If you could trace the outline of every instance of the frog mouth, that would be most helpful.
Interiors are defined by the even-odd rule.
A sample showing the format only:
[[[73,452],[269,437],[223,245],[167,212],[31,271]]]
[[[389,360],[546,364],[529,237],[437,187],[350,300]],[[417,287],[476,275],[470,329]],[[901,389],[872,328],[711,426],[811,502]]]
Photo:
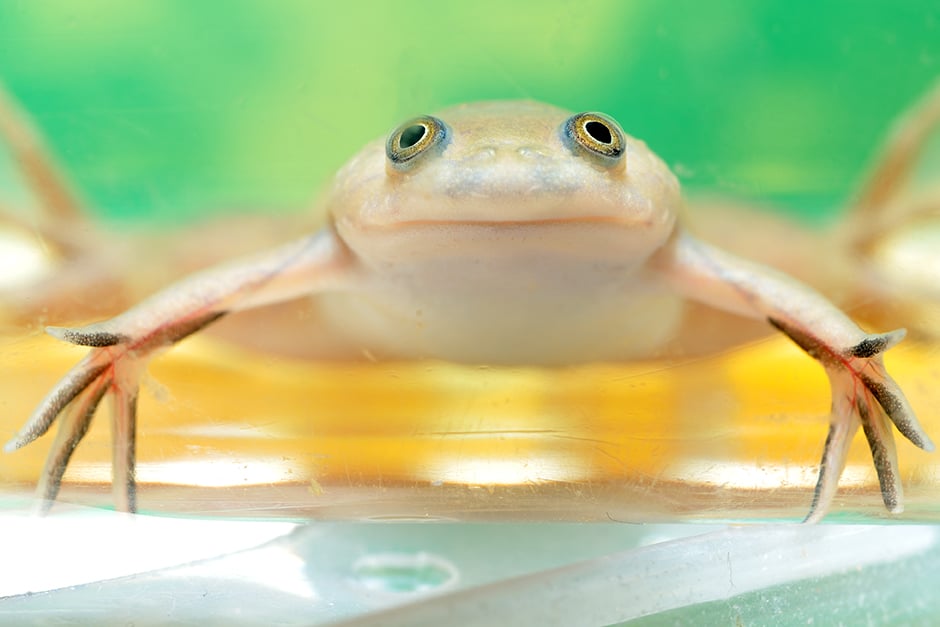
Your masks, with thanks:
[[[535,189],[526,194],[477,194],[473,196],[463,195],[459,199],[441,198],[418,198],[409,203],[391,201],[386,205],[366,207],[356,215],[348,215],[349,219],[363,228],[392,230],[409,228],[439,226],[493,227],[567,225],[608,225],[612,227],[640,226],[656,220],[661,214],[671,212],[658,210],[655,202],[640,194],[634,194],[632,198],[586,198],[576,195],[563,195],[544,193],[542,189]],[[389,206],[405,208],[391,210]]]
[[[476,259],[476,264],[488,259],[520,259],[533,257],[545,260],[564,258],[592,261],[613,260],[617,262],[645,257],[667,239],[674,225],[669,221],[646,216],[591,215],[498,220],[490,219],[462,219],[418,218],[394,222],[355,224],[338,221],[335,225],[339,237],[361,256],[386,262],[403,263],[421,262],[442,263],[449,259]]]
[[[624,216],[598,215],[577,216],[546,218],[518,219],[423,219],[405,220],[384,225],[370,225],[374,227],[384,228],[393,230],[398,229],[429,227],[450,227],[459,226],[492,228],[515,227],[530,227],[564,225],[609,225],[623,227],[639,226],[651,224],[650,220],[631,219]]]
[[[619,233],[618,237],[623,237],[625,233],[642,233],[656,227],[657,220],[644,216],[614,215],[583,215],[521,219],[457,218],[451,219],[429,218],[421,218],[379,223],[360,223],[354,228],[362,233],[383,234],[429,233],[446,231],[455,234],[461,231],[486,233],[485,237],[499,237],[504,234],[510,237],[527,237],[526,233],[557,233],[561,236],[566,232],[583,234],[605,232],[610,234]]]

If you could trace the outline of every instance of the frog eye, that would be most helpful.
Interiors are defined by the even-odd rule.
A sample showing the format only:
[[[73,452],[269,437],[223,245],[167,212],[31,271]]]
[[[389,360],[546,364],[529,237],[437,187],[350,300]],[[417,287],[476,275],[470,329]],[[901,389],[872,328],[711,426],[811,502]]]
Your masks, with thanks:
[[[448,138],[448,127],[440,120],[432,116],[421,116],[405,122],[391,133],[386,143],[386,152],[389,162],[398,169],[406,169],[413,165],[413,160],[426,153],[433,148],[442,146]]]
[[[613,165],[619,162],[624,153],[625,145],[624,135],[618,124],[611,118],[603,114],[594,112],[585,112],[571,116],[565,123],[563,127],[563,135],[570,148],[598,158],[606,165]]]

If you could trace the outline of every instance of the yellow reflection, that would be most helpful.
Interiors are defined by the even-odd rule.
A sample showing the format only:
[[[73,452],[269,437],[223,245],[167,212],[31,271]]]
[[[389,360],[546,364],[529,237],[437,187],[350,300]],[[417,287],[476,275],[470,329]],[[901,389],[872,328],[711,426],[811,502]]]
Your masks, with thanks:
[[[478,486],[535,484],[552,481],[571,481],[584,477],[565,460],[540,458],[470,459],[466,458],[440,459],[437,464],[432,461],[427,469],[430,481]]]
[[[730,462],[726,460],[690,460],[681,463],[666,474],[666,478],[678,481],[686,481],[702,485],[743,490],[771,490],[782,487],[813,489],[816,484],[818,475],[816,466],[795,466],[791,464],[773,465],[742,462]],[[877,480],[871,467],[860,464],[851,464],[846,467],[841,478],[840,485],[844,487],[866,487],[877,485]]]
[[[150,462],[138,464],[136,474],[138,482],[166,485],[209,487],[227,487],[277,484],[294,480],[300,475],[294,473],[294,468],[282,458],[268,458],[252,457],[249,463],[239,463],[223,459],[197,460],[176,460],[161,462]],[[111,482],[111,466],[107,463],[86,463],[69,470],[69,480],[81,483],[99,484]]]
[[[567,517],[582,520],[644,516],[661,520],[702,515],[745,518],[760,506],[764,514],[802,518],[809,503],[828,426],[829,392],[825,375],[817,364],[783,338],[764,341],[704,359],[555,369],[469,367],[443,363],[333,364],[290,361],[232,348],[206,337],[195,337],[154,362],[149,371],[157,384],[143,387],[138,423],[138,495],[144,511],[225,511],[277,516],[364,517],[388,515],[458,517],[471,510],[478,517]],[[12,436],[52,384],[85,352],[37,335],[1,340],[5,356],[0,365],[0,429]],[[908,340],[887,354],[888,367],[904,389],[929,434],[940,439],[940,387],[936,365],[940,347]],[[77,450],[66,476],[65,500],[110,503],[110,433],[102,414]],[[898,452],[908,514],[930,511],[940,473],[940,455],[922,452],[898,437]],[[840,506],[880,515],[883,511],[867,445],[856,437],[843,480]],[[33,489],[51,440],[48,436],[18,452],[0,456],[0,480],[9,492]]]
[[[217,487],[274,484],[289,481],[294,478],[293,469],[281,459],[251,457],[250,463],[238,464],[220,460],[207,462],[191,461],[175,461],[143,464],[138,471],[138,477],[140,481],[148,483],[186,485],[209,487]]]

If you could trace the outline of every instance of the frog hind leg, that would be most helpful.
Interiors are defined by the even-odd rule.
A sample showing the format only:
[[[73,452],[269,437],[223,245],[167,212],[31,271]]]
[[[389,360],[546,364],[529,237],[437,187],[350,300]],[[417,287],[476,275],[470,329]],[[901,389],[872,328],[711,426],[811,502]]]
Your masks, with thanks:
[[[78,303],[87,303],[92,314],[102,313],[109,299],[100,297],[110,291],[118,295],[123,290],[116,269],[124,266],[114,263],[113,244],[94,223],[92,217],[55,157],[37,126],[0,81],[0,150],[8,154],[11,165],[27,194],[27,200],[15,202],[8,198],[0,198],[0,235],[7,234],[22,245],[32,247],[34,255],[55,268],[18,281],[0,281],[0,313],[20,323],[32,322],[38,318],[69,316]],[[89,297],[88,292],[94,292],[96,297]]]
[[[876,236],[895,221],[908,219],[909,215],[885,215],[884,209],[902,190],[926,144],[940,123],[940,80],[929,89],[925,95],[899,117],[887,134],[877,155],[852,200],[850,218],[853,228],[859,232],[859,238],[863,241]],[[910,208],[916,211],[925,209],[916,205]]]
[[[36,127],[15,101],[1,81],[0,84],[0,137],[4,142],[24,182],[36,200],[40,209],[39,228],[63,222],[85,222],[87,218],[77,195],[57,164]]]

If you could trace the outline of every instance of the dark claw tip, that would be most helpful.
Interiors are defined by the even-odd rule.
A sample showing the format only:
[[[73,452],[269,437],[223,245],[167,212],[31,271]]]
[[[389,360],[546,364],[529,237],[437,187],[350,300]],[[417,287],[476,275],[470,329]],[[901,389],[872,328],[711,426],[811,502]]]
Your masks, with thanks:
[[[870,335],[853,347],[847,351],[849,356],[859,358],[871,358],[891,348],[903,339],[906,335],[906,329],[899,329],[884,334]]]
[[[854,346],[850,351],[850,356],[858,358],[870,358],[884,351],[888,340],[882,336],[871,336],[866,338]]]
[[[81,328],[51,327],[46,328],[47,333],[58,339],[77,345],[91,347],[103,347],[114,346],[126,341],[127,338],[119,334],[102,331],[86,330]]]

